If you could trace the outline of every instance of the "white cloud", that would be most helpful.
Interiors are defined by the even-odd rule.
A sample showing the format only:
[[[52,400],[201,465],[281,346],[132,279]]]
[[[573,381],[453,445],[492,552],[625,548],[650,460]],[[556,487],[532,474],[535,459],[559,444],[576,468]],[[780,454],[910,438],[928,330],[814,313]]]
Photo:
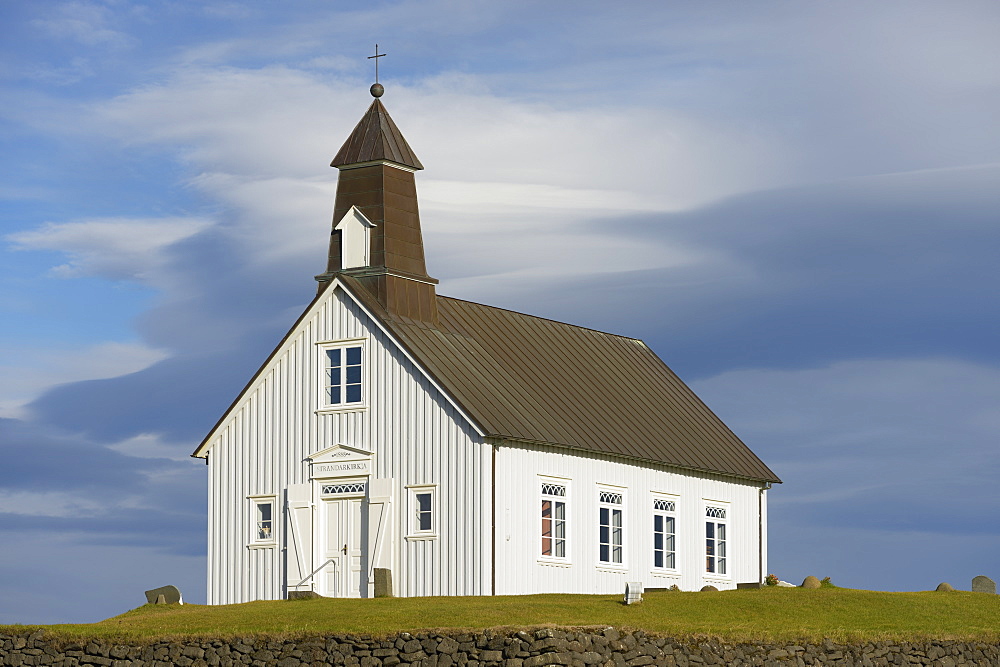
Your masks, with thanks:
[[[134,45],[134,39],[122,32],[112,29],[109,24],[113,16],[111,11],[106,7],[93,2],[71,1],[55,6],[47,18],[33,20],[32,24],[58,39],[69,38],[89,47],[104,46],[119,48]]]
[[[0,417],[19,418],[25,416],[24,407],[50,387],[73,382],[110,378],[140,371],[166,358],[166,352],[138,343],[107,342],[83,348],[70,348],[54,349],[50,347],[40,349],[24,346],[19,349],[16,362],[0,366]]]
[[[210,225],[210,220],[197,218],[105,218],[63,223],[49,223],[35,229],[9,235],[5,238],[21,250],[53,250],[68,254],[70,262],[53,268],[53,273],[59,277],[98,276],[118,280],[147,281],[166,261],[164,253],[173,244],[197,233]]]

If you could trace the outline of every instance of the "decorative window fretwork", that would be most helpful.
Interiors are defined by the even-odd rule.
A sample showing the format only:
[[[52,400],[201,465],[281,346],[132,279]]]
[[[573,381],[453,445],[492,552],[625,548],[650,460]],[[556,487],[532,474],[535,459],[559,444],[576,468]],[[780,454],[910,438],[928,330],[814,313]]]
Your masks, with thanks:
[[[719,507],[714,507],[710,506],[706,508],[706,517],[720,519],[726,519],[726,509]]]
[[[659,499],[654,499],[653,506],[654,510],[658,511],[675,512],[675,502],[667,500]]]
[[[348,494],[364,493],[366,489],[366,482],[357,482],[353,483],[331,484],[323,485],[321,491],[323,495]]]
[[[601,491],[599,495],[599,502],[603,503],[614,504],[622,504],[622,494],[609,492]]]
[[[543,483],[541,486],[541,494],[546,495],[564,497],[566,496],[566,488],[565,486],[547,483]]]

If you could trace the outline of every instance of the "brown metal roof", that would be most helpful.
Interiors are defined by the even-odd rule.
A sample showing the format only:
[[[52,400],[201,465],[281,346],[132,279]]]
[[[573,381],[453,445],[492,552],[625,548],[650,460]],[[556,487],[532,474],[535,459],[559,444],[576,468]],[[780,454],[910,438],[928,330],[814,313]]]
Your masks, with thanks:
[[[388,328],[449,394],[491,436],[531,442],[547,443],[767,482],[781,481],[641,340],[602,332],[462,300],[437,296],[439,323],[437,327],[389,314],[355,279],[341,275],[341,280]]]
[[[419,170],[424,168],[378,98],[375,99],[333,160],[330,166],[337,167],[380,160],[385,160]]]

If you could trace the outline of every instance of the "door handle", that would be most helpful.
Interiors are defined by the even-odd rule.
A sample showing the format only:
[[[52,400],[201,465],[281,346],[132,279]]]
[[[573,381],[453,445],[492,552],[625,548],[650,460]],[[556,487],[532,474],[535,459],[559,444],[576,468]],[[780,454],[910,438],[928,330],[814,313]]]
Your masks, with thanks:
[[[344,555],[346,555],[348,551],[347,548],[347,544],[345,543],[342,549]]]

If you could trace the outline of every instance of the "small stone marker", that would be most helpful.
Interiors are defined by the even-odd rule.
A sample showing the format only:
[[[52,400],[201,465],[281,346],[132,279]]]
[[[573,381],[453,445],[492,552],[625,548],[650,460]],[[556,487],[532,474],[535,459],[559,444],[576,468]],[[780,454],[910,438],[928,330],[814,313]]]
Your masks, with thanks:
[[[374,597],[393,597],[393,588],[391,570],[386,568],[374,568]]]
[[[701,588],[701,592],[718,592],[718,588],[712,585],[706,585]]]
[[[781,580],[780,579],[776,586],[779,587],[795,587],[795,585],[789,582]]]
[[[175,586],[170,585],[146,591],[145,592],[146,599],[149,604],[183,604],[181,593]]]
[[[972,592],[980,592],[992,594],[996,594],[996,584],[993,580],[986,576],[981,575],[973,578],[972,581]]]
[[[637,603],[642,601],[643,586],[641,582],[627,582],[625,589],[624,604],[629,605]]]
[[[941,582],[935,590],[938,592],[951,592],[955,591],[954,587],[950,584],[946,582]]]
[[[807,589],[817,589],[821,588],[821,582],[817,577],[810,575],[805,578],[802,583],[800,587]]]

